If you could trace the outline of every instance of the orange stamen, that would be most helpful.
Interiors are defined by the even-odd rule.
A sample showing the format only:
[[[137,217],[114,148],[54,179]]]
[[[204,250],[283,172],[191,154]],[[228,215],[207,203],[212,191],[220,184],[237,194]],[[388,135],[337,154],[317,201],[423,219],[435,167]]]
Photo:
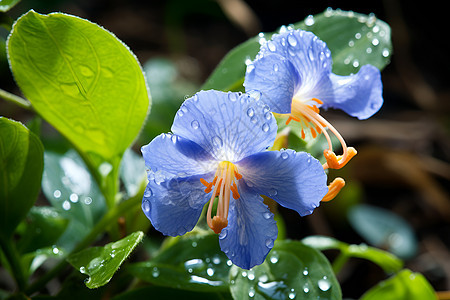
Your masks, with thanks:
[[[328,149],[324,151],[324,155],[327,162],[327,163],[324,164],[324,169],[328,168],[335,169],[339,169],[345,166],[357,153],[356,149],[352,147],[348,147],[347,150],[347,155],[344,159],[344,155],[336,156],[336,154]]]
[[[231,195],[235,200],[240,198],[236,181],[242,179],[242,175],[237,171],[237,167],[232,163],[227,161],[221,161],[217,169],[215,176],[212,182],[207,182],[204,178],[199,179],[201,183],[206,186],[205,192],[209,194],[212,190],[212,193],[207,212],[207,222],[209,227],[216,233],[220,233],[222,229],[226,227],[228,223],[227,219],[228,215],[229,206]],[[218,199],[216,215],[212,217],[212,208],[217,196]]]
[[[345,182],[343,178],[337,177],[329,184],[327,193],[321,201],[323,202],[327,202],[335,198],[340,191],[345,185]]]
[[[313,138],[316,138],[317,136],[317,134],[315,130],[311,127],[310,130]]]

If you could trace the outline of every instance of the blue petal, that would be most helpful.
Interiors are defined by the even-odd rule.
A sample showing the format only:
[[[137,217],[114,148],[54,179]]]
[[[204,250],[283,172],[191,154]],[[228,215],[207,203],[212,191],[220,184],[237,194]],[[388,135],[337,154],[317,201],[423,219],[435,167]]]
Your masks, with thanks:
[[[194,142],[210,153],[218,161],[226,160],[232,162],[240,160],[244,157],[261,151],[272,145],[276,135],[277,129],[276,122],[267,106],[256,100],[255,97],[260,97],[259,93],[246,94],[234,93],[226,93],[213,90],[209,91],[201,91],[183,103],[175,118],[172,129],[175,134]]]
[[[259,153],[248,157],[237,163],[238,170],[246,184],[259,194],[265,195],[273,199],[283,206],[296,211],[302,216],[310,214],[315,208],[319,206],[321,200],[328,191],[326,180],[326,175],[320,162],[307,153],[303,152],[296,152],[292,150],[286,150],[284,151],[268,151]]]
[[[160,177],[157,181],[162,181],[172,177],[186,177],[194,175],[204,174],[215,170],[217,163],[212,156],[198,145],[191,141],[175,135],[167,134],[161,134],[152,140],[149,144],[142,147],[141,150],[147,167],[151,169],[149,175]]]
[[[211,173],[203,176],[193,176],[185,178],[175,178],[164,181],[158,184],[153,180],[148,183],[142,202],[142,207],[143,211],[154,227],[156,229],[166,235],[175,236],[184,234],[193,229],[197,222],[204,206],[210,198],[210,194],[204,192],[205,187],[200,183],[200,177],[210,180],[214,173]]]
[[[250,190],[244,184],[240,184],[239,187],[240,198],[236,200],[232,199],[228,217],[228,226],[222,230],[219,236],[219,242],[222,250],[234,264],[244,269],[249,269],[264,262],[265,258],[273,246],[278,233],[278,230],[272,214],[259,195]]]
[[[367,119],[377,112],[381,107],[383,103],[382,92],[382,84],[380,71],[375,67],[371,65],[363,65],[357,74],[346,76],[340,76],[333,74],[329,77],[332,81],[334,93],[334,98],[330,101],[324,101],[323,108],[330,107],[340,109],[346,112],[346,113],[359,119]]]
[[[294,95],[295,88],[300,85],[300,77],[290,61],[284,57],[277,54],[272,54],[263,56],[256,60],[251,64],[247,66],[247,72],[245,77],[244,86],[247,91],[254,90],[258,90],[262,92],[265,97],[263,101],[270,106],[271,111],[278,113],[290,113],[292,99]]]

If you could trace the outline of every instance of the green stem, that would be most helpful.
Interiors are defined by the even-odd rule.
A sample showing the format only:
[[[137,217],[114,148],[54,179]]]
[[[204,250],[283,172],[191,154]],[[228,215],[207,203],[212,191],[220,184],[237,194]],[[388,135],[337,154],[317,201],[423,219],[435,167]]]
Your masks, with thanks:
[[[0,89],[0,98],[1,98],[7,101],[15,104],[23,108],[27,109],[32,110],[32,108],[31,103],[27,100],[25,99],[8,92],[4,90]]]
[[[17,286],[20,291],[24,290],[26,283],[26,278],[20,259],[11,239],[9,238],[0,238],[0,245],[6,258],[9,263],[11,270],[12,274],[16,280]]]
[[[140,205],[142,193],[138,193],[138,195],[134,197],[122,202],[118,205],[109,210],[84,239],[70,252],[68,256],[74,253],[81,251],[95,241],[98,235],[105,231],[106,228],[115,222],[115,221],[121,214],[135,206]],[[44,287],[49,281],[60,273],[68,264],[66,260],[62,260],[61,262],[26,289],[26,294],[30,295],[31,294],[38,291]]]
[[[350,257],[349,257],[347,253],[343,252],[341,252],[338,256],[333,262],[332,264],[332,268],[335,274],[338,274]]]

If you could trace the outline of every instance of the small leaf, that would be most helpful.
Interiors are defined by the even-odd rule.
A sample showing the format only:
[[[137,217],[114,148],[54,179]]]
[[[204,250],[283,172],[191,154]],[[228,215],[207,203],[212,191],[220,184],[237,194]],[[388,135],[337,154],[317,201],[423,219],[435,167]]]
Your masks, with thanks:
[[[74,150],[70,150],[63,154],[50,151],[45,151],[45,163],[42,181],[42,189],[44,194],[53,207],[55,207],[62,216],[70,220],[69,226],[57,244],[69,250],[88,233],[93,227],[106,210],[105,200],[96,183],[79,155]]]
[[[0,0],[0,12],[5,12],[9,10],[19,2],[21,1],[19,0]]]
[[[162,286],[195,291],[224,291],[228,289],[228,272],[232,264],[220,249],[217,236],[211,234],[203,235],[196,234],[194,235],[189,235],[178,238],[170,239],[170,244],[166,248],[150,261],[131,265],[128,268],[131,274],[140,279],[153,284]]]
[[[14,231],[17,226],[26,215],[35,202],[39,192],[40,188],[43,166],[43,147],[39,139],[24,126],[20,123],[0,116],[0,237],[9,237]]]
[[[68,223],[68,219],[64,218],[57,210],[51,207],[40,206],[38,207],[32,207],[28,215],[26,227],[25,231],[18,243],[18,248],[21,253],[27,253],[45,247],[54,245],[58,239],[63,233],[67,227]]]
[[[399,271],[403,266],[403,262],[399,258],[388,252],[362,244],[358,245],[345,243],[333,238],[324,236],[310,236],[302,240],[302,243],[319,250],[339,249],[345,256],[349,257],[362,258],[373,262],[378,265],[387,273],[391,273]]]
[[[417,239],[412,228],[403,218],[388,210],[369,205],[356,205],[350,209],[348,216],[350,223],[359,234],[371,244],[380,247],[385,247],[387,250],[404,259],[411,258],[417,251]]]
[[[91,289],[100,287],[108,283],[114,274],[125,260],[129,256],[133,250],[140,242],[144,236],[143,232],[137,232],[133,233],[126,237],[118,241],[108,244],[103,247],[94,247],[83,250],[68,257],[68,261],[72,266],[80,271],[80,273],[86,274],[90,277],[85,282],[86,286]]]
[[[386,300],[421,300],[428,299],[430,300],[437,299],[436,295],[432,287],[422,274],[418,273],[414,273],[407,269],[406,268],[392,277],[379,283],[364,294],[361,298],[361,300],[377,300],[381,299]]]
[[[230,272],[230,279],[232,283],[230,287],[234,299],[342,299],[340,286],[336,278],[328,261],[322,253],[297,241],[290,241],[286,240],[276,242],[274,247],[267,257],[264,263],[249,270],[242,270],[234,265]]]

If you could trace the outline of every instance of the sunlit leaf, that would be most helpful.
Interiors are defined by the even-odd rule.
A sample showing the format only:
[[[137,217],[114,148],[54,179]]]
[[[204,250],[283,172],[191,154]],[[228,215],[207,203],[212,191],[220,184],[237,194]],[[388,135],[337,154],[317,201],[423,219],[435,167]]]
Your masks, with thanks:
[[[77,17],[60,13],[42,15],[31,10],[16,21],[8,40],[8,51],[11,69],[20,88],[35,110],[75,145],[107,197],[108,204],[114,201],[120,158],[137,136],[147,114],[149,106],[149,96],[144,76],[140,65],[136,58],[126,46],[112,34],[98,25]]]
[[[103,247],[96,247],[85,249],[68,257],[68,260],[71,265],[82,273],[88,275],[89,277],[85,282],[86,286],[91,289],[100,287],[108,283],[114,274],[125,260],[129,256],[133,250],[141,241],[144,235],[144,232],[136,232],[118,241],[108,244]]]
[[[277,241],[263,264],[255,267],[250,270],[242,270],[234,265],[230,273],[230,277],[231,283],[230,288],[234,299],[342,299],[341,290],[329,263],[325,256],[320,252],[297,241],[285,241]]]
[[[399,271],[403,266],[403,262],[391,253],[362,244],[358,245],[345,243],[331,237],[321,236],[310,236],[303,239],[302,242],[309,246],[319,250],[324,250],[335,249],[339,250],[348,257],[362,258],[373,262],[378,265],[387,273],[391,273]]]
[[[413,230],[409,224],[402,218],[398,215],[388,210],[369,205],[356,205],[350,209],[348,216],[350,223],[357,232],[370,244],[380,247],[384,247],[388,250],[401,258],[406,259],[414,256],[417,250],[417,239]]]
[[[357,72],[362,65],[371,64],[382,70],[390,61],[390,57],[392,53],[391,34],[389,25],[373,16],[338,10],[329,9],[315,16],[309,16],[303,21],[293,24],[293,28],[311,31],[327,44],[331,52],[333,60],[333,72],[340,75],[346,75]],[[223,59],[208,79],[202,88],[207,89],[231,90],[235,91],[242,90],[246,67],[246,61],[253,60],[259,50],[260,44],[270,39],[273,33],[266,33],[250,39],[230,51]]]
[[[232,264],[220,249],[217,236],[209,234],[207,235],[190,235],[180,238],[172,239],[170,245],[164,248],[158,255],[148,262],[137,263],[129,266],[128,270],[136,277],[147,282],[157,285],[181,289],[196,291],[223,291],[228,289],[228,272]]]
[[[40,188],[43,166],[43,147],[39,139],[22,124],[0,116],[0,237],[9,237],[14,231],[17,226],[26,215],[35,202],[39,192]]]
[[[361,298],[361,300],[377,300],[381,299],[386,300],[430,300],[437,299],[436,295],[432,287],[422,274],[418,273],[414,273],[407,269],[405,269],[388,279],[381,282],[364,294]]]

